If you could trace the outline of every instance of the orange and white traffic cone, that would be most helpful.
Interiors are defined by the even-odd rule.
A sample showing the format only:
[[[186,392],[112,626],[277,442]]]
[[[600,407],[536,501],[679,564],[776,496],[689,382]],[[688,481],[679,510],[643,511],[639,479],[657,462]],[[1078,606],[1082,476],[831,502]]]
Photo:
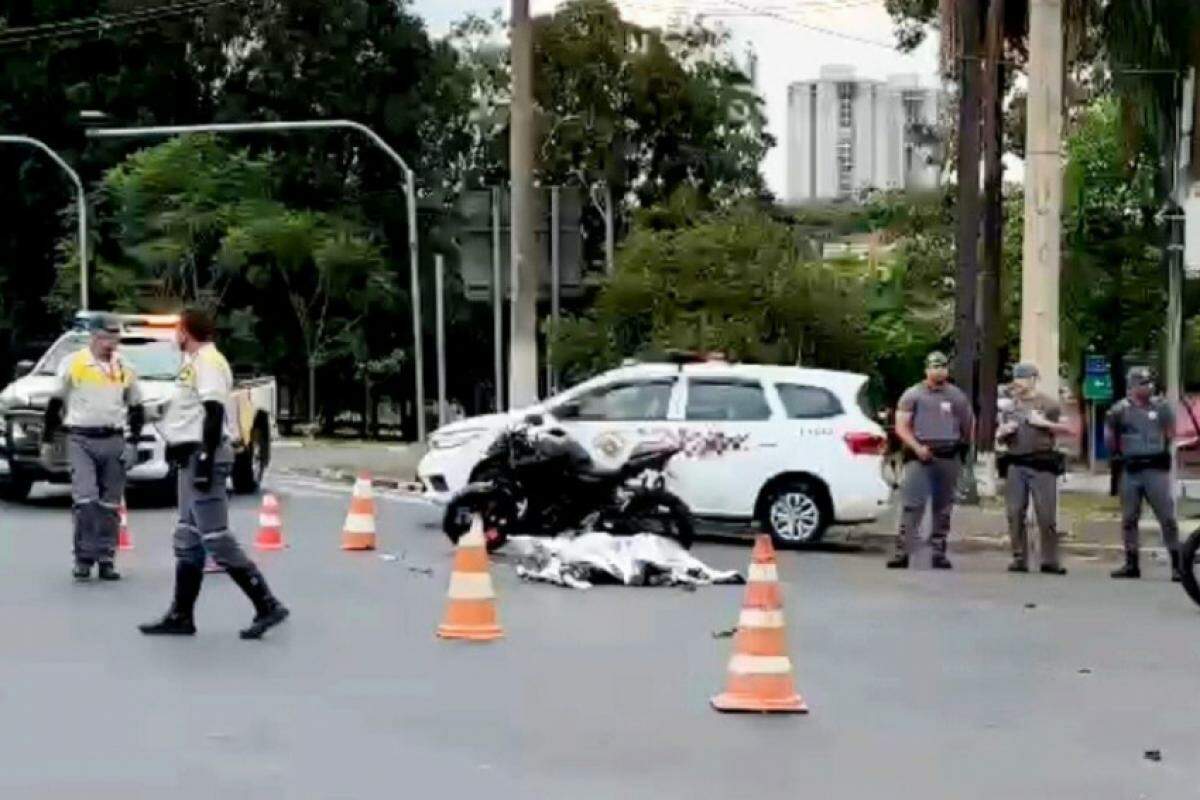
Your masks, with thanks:
[[[134,550],[134,545],[128,523],[128,513],[126,504],[123,498],[119,508],[119,524],[118,549],[123,551]]]
[[[274,494],[264,494],[262,505],[259,517],[260,528],[255,541],[255,548],[262,551],[280,550],[285,547],[282,531],[282,523],[278,501]]]
[[[769,535],[759,534],[756,539],[749,570],[748,582],[734,642],[734,651],[728,666],[728,679],[726,692],[711,699],[712,706],[720,711],[807,713],[808,708],[803,698],[795,691],[791,664],[786,645],[785,627],[775,554]]]
[[[363,472],[355,483],[350,507],[344,523],[341,545],[342,550],[374,550],[376,546],[376,512],[373,498],[372,483],[370,474]]]
[[[461,536],[456,547],[453,569],[448,590],[448,603],[444,619],[436,632],[440,638],[478,641],[488,641],[500,638],[504,635],[498,621],[494,590],[490,574],[482,517],[475,515],[470,530]]]

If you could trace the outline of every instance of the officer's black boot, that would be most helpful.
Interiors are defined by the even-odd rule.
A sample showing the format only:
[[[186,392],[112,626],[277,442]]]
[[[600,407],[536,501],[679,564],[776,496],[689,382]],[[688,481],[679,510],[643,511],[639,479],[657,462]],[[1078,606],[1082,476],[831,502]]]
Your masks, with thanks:
[[[1172,576],[1171,580],[1174,582],[1182,582],[1181,561],[1179,550],[1173,550],[1169,552],[1171,564]]]
[[[98,578],[103,581],[117,581],[121,579],[121,575],[116,570],[112,561],[101,561],[98,565]]]
[[[1139,579],[1141,576],[1139,562],[1139,554],[1137,550],[1126,550],[1125,557],[1125,565],[1121,568],[1111,573],[1111,577],[1115,579]]]
[[[909,565],[909,557],[905,554],[897,554],[885,564],[888,569],[908,569]]]
[[[271,628],[283,622],[289,615],[290,611],[273,596],[263,576],[256,566],[252,564],[245,567],[231,568],[227,570],[230,577],[242,590],[252,602],[256,613],[252,624],[240,632],[240,637],[247,640],[260,639]]]
[[[88,562],[77,560],[74,567],[72,574],[75,580],[80,581],[86,581],[90,579],[92,564]]]
[[[932,555],[931,564],[932,568],[936,570],[948,570],[952,569],[952,564],[945,553],[936,553]]]
[[[1008,572],[1013,573],[1026,573],[1029,571],[1026,559],[1020,556],[1015,556],[1008,568]]]
[[[199,593],[203,579],[203,566],[178,560],[176,567],[175,595],[171,608],[163,618],[157,622],[140,625],[138,630],[147,635],[167,635],[190,636],[196,633],[194,622],[194,606]]]

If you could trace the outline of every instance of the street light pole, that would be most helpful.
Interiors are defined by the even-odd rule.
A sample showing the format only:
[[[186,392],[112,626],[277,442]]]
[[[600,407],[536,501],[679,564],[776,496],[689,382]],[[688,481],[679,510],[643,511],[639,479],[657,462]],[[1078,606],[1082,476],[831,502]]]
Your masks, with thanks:
[[[33,146],[46,154],[67,174],[75,186],[77,195],[78,237],[78,245],[80,264],[80,307],[83,312],[89,310],[89,283],[87,249],[87,213],[85,189],[78,173],[71,167],[51,148],[43,142],[32,137],[16,135],[0,135],[0,143],[23,144]]]
[[[356,121],[340,120],[318,120],[236,123],[92,129],[86,131],[87,138],[106,139],[171,136],[199,133],[242,133],[285,132],[309,130],[349,129],[363,134],[394,161],[403,172],[407,206],[408,233],[411,276],[411,296],[414,341],[414,354],[417,430],[418,442],[425,442],[426,431],[421,312],[415,179],[415,174],[404,159],[381,137],[369,127]]]
[[[535,156],[533,77],[533,34],[529,0],[512,0],[511,38],[512,82],[512,101],[510,109],[511,227],[512,244],[509,385],[509,408],[523,408],[538,401],[537,301],[540,278],[535,252],[533,179]]]

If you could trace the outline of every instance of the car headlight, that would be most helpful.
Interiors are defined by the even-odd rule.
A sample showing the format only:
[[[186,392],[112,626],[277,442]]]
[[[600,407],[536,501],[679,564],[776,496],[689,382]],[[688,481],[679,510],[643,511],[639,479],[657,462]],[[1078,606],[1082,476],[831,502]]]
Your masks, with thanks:
[[[480,437],[485,433],[485,429],[467,429],[451,432],[435,433],[430,437],[429,444],[432,449],[443,450],[460,447]]]

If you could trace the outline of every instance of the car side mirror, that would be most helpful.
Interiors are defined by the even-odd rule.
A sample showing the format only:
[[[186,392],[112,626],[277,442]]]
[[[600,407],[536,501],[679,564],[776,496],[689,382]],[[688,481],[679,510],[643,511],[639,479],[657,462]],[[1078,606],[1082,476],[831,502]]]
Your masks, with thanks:
[[[18,379],[27,376],[32,372],[36,362],[29,360],[21,360],[15,365],[14,372],[14,379]]]
[[[553,410],[557,419],[566,420],[571,420],[580,418],[581,408],[579,404],[575,403],[566,403]]]
[[[525,417],[526,424],[535,427],[540,427],[544,422],[543,416],[539,414],[530,414]]]

